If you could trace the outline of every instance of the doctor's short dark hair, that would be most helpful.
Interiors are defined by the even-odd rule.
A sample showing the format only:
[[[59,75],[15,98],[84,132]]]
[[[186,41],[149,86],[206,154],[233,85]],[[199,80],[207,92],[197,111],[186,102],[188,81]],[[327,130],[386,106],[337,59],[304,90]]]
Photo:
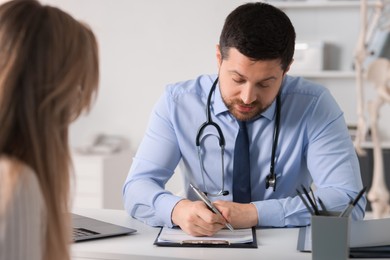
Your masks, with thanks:
[[[279,9],[269,4],[257,2],[244,4],[238,7],[229,14],[226,19],[221,33],[219,42],[222,59],[228,59],[228,49],[235,48],[242,54],[253,60],[266,60],[281,59],[281,68],[285,71],[293,60],[296,34],[293,26],[287,15]]]

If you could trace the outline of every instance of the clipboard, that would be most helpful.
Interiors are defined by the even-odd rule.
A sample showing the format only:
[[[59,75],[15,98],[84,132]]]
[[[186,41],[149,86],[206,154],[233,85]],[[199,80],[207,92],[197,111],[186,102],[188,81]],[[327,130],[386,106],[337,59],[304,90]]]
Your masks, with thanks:
[[[188,239],[180,241],[166,241],[159,239],[164,229],[169,229],[165,227],[162,227],[159,232],[153,244],[157,246],[168,247],[205,247],[228,248],[258,248],[257,241],[256,232],[256,228],[254,227],[251,228],[251,233],[252,239],[248,242],[230,242],[223,239],[219,239],[217,236],[214,240],[212,237],[207,239],[208,240],[197,237],[191,237],[194,239]],[[170,230],[177,230],[184,233],[180,228],[176,227]],[[233,232],[229,230],[224,229],[223,231]],[[240,229],[236,229],[235,233]]]

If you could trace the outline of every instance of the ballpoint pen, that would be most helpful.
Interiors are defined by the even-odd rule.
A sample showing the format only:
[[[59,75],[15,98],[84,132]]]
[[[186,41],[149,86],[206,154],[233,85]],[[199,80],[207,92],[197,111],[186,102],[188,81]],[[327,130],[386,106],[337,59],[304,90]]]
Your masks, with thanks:
[[[220,216],[226,220],[221,213],[211,202],[205,194],[197,188],[191,184],[190,185],[190,186],[194,191],[197,196],[207,205],[210,210],[211,210],[216,214]],[[231,225],[231,224],[226,221],[226,222],[225,226],[230,229],[228,230],[234,231],[234,229]]]
[[[348,217],[352,211],[354,207],[363,195],[366,189],[366,187],[364,187],[358,194],[354,200],[351,200],[351,202],[349,204],[339,216],[342,217]]]

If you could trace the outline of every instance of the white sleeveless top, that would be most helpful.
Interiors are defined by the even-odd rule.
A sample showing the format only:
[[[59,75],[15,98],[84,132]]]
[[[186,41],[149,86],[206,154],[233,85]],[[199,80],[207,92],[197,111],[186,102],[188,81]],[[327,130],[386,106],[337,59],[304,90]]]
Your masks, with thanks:
[[[36,176],[32,170],[26,166],[19,167],[20,173],[12,189],[9,189],[10,185],[10,176],[15,173],[10,170],[11,165],[17,163],[15,160],[11,160],[5,157],[0,157],[0,260],[23,260],[27,259],[32,260],[41,260],[43,257],[46,226],[46,211],[43,196]]]

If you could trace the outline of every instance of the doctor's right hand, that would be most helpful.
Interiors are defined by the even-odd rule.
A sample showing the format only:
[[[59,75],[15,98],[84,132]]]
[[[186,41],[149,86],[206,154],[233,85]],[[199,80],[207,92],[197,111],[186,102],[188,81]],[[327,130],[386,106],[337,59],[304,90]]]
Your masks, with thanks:
[[[178,202],[174,208],[172,212],[172,222],[177,225],[185,232],[190,235],[195,236],[212,236],[221,229],[225,227],[226,222],[224,218],[215,214],[201,201],[192,201],[184,199]]]

